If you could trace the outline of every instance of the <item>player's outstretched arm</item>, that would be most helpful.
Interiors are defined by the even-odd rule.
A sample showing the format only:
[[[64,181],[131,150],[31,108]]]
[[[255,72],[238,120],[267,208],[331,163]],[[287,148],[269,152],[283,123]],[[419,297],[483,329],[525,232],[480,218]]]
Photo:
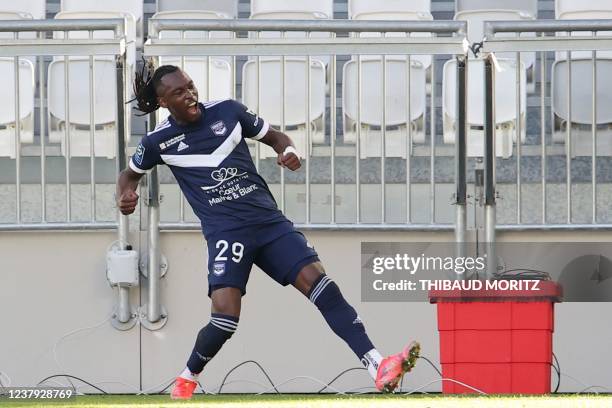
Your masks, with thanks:
[[[135,210],[139,197],[136,191],[139,182],[143,175],[134,171],[128,167],[120,173],[117,182],[116,198],[118,207],[123,215],[127,215],[132,214]]]
[[[260,141],[272,147],[278,155],[277,160],[278,165],[282,166],[294,171],[301,167],[300,161],[293,143],[287,135],[270,127],[267,133]]]

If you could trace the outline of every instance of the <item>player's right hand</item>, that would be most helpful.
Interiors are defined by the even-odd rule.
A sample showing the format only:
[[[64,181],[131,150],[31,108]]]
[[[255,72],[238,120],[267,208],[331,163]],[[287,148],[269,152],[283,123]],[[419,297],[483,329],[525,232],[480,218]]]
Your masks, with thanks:
[[[127,215],[132,214],[135,210],[139,197],[137,193],[131,189],[127,189],[120,194],[118,201],[118,206],[122,214]]]

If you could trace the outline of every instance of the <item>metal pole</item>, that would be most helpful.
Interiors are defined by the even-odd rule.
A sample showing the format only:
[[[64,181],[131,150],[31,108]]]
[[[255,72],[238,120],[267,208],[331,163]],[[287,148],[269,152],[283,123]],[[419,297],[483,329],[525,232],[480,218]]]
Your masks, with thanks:
[[[95,76],[95,63],[93,55],[89,55],[89,88],[90,98],[89,102],[90,124],[90,201],[90,218],[93,223],[96,219],[96,197],[95,174],[95,97],[95,86],[94,82]],[[93,40],[93,31],[89,31],[89,38]]]
[[[494,100],[495,102],[493,82],[494,78],[493,65],[490,56],[485,59],[485,83],[484,130],[485,143],[484,156],[484,178],[485,212],[485,243],[487,247],[487,278],[493,277],[497,271],[497,260],[495,252],[496,211],[495,182],[495,113]]]
[[[15,105],[14,109],[15,115],[15,155],[16,161],[15,163],[16,167],[16,221],[19,225],[21,222],[21,134],[20,92],[19,57],[14,57],[14,93]],[[17,38],[17,32],[13,35]]]
[[[45,118],[45,114],[43,101],[46,101],[46,86],[44,64],[44,56],[38,56],[39,82],[39,89],[40,101],[41,101],[39,110],[40,126],[40,134],[41,154],[40,158],[41,168],[41,220],[44,224],[47,220],[46,219],[46,153],[45,149],[46,145],[45,139],[46,135]],[[39,32],[38,37],[43,38],[44,34]]]
[[[406,128],[407,132],[406,147],[406,223],[412,223],[411,212],[412,207],[411,202],[411,152],[413,139],[412,132],[412,125],[411,118],[412,114],[411,99],[411,55],[407,55],[406,68],[406,101],[407,107]]]
[[[597,223],[597,145],[597,68],[596,51],[592,51],[592,128],[591,126],[592,134],[592,222],[593,224]],[[596,33],[592,34],[596,36]]]
[[[386,181],[385,177],[386,157],[386,105],[387,69],[387,60],[386,55],[381,55],[382,59],[382,109],[381,132],[381,143],[380,141],[381,154],[381,223],[386,223]]]
[[[357,118],[356,150],[356,168],[355,166],[356,174],[356,223],[361,224],[361,187],[360,176],[361,144],[362,122],[361,124],[362,110],[362,98],[363,94],[362,85],[363,76],[362,69],[362,57],[360,53],[358,57],[357,74],[357,90],[358,95]]]
[[[120,173],[127,165],[125,146],[126,125],[125,120],[124,87],[125,76],[124,73],[125,55],[116,57],[116,75],[117,117],[117,173]],[[129,287],[119,286],[119,299],[117,319],[120,323],[127,323],[131,318],[132,312],[129,297]],[[118,212],[118,237],[120,249],[126,249],[128,245],[129,225],[129,217]]]
[[[148,180],[148,200],[149,204],[148,213],[148,290],[147,316],[147,320],[152,323],[159,321],[161,317],[160,296],[160,277],[161,279],[159,248],[159,183],[157,169],[156,167],[149,173]]]
[[[337,105],[336,96],[336,83],[337,79],[336,66],[336,54],[331,54],[331,69],[330,92],[330,132],[331,154],[330,160],[331,174],[331,198],[330,202],[331,208],[331,222],[333,225],[336,221],[336,208],[335,197],[336,193],[335,170],[336,140],[336,117],[337,111],[336,103]],[[335,33],[332,33],[332,38],[336,37]]]
[[[572,146],[571,130],[572,124],[572,102],[571,104],[572,95],[571,86],[572,88],[571,71],[571,52],[567,51],[567,84],[568,88],[567,95],[567,109],[566,138],[565,142],[566,146],[566,193],[567,215],[566,223],[571,224],[572,212],[571,178],[571,168]]]
[[[457,126],[457,135],[455,147],[455,188],[456,202],[455,237],[457,252],[456,256],[461,257],[465,256],[466,229],[467,223],[467,179],[466,175],[467,159],[467,124],[466,114],[467,106],[467,62],[465,57],[461,57],[457,59],[457,83],[458,87],[457,92],[456,108]]]
[[[540,52],[540,109],[541,107],[540,118],[541,121],[540,126],[541,148],[541,173],[542,179],[541,183],[542,187],[542,224],[546,224],[547,216],[547,182],[546,177],[547,169],[546,132],[546,106],[545,102],[546,88],[546,52]],[[544,32],[540,35],[544,36]]]
[[[312,59],[309,54],[306,60],[306,99],[307,103],[306,110],[306,118],[305,122],[306,128],[306,136],[305,151],[304,153],[306,158],[305,162],[306,166],[305,170],[306,186],[306,219],[305,223],[309,225],[311,217],[311,203],[310,158],[311,132],[311,84],[312,80],[311,75],[311,69]],[[311,38],[311,32],[308,33],[308,38]]]
[[[516,166],[516,177],[517,199],[516,216],[517,224],[521,224],[522,220],[522,191],[521,168],[522,129],[521,102],[521,57],[520,52],[516,52],[516,91],[515,95],[516,101],[516,133],[517,137],[516,146],[517,153]]]
[[[66,184],[66,221],[71,222],[71,195],[70,172],[71,146],[70,139],[71,136],[70,131],[70,115],[69,92],[70,88],[69,81],[69,56],[64,56],[64,71],[65,93],[65,124],[64,122],[65,130],[65,162]],[[64,38],[68,40],[68,30],[64,34]]]
[[[432,56],[431,65],[431,96],[430,119],[430,193],[430,223],[435,225],[435,149],[436,127],[436,107],[435,109],[436,87],[435,62],[435,56]]]
[[[286,120],[285,116],[286,96],[285,88],[286,84],[285,76],[286,70],[286,58],[283,54],[281,57],[281,104],[280,108],[281,120],[281,132],[285,133],[286,129],[286,125],[285,124]],[[280,184],[281,206],[281,210],[284,214],[286,205],[286,191],[285,172],[285,168],[281,166],[280,171]],[[286,33],[282,32],[283,39],[286,35]],[[259,90],[258,93],[259,96]]]

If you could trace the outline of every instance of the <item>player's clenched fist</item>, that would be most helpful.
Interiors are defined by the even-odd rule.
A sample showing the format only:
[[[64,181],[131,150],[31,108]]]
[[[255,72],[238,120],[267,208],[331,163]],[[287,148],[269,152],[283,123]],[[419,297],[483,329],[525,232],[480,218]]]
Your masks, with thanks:
[[[278,165],[285,167],[293,171],[298,170],[301,166],[300,160],[296,152],[294,147],[288,147],[284,152],[278,155],[277,161]]]
[[[132,214],[135,210],[137,204],[139,196],[136,192],[130,189],[125,189],[121,194],[118,199],[118,206],[122,214],[127,215]]]

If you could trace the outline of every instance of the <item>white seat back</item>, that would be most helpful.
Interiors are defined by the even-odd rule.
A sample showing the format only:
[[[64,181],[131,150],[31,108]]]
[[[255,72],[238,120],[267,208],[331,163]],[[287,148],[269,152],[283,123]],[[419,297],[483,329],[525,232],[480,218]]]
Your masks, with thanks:
[[[321,13],[329,17],[326,18],[333,18],[333,0],[293,0],[289,1],[285,0],[251,0],[251,16],[266,13],[289,12]]]
[[[311,61],[310,119],[306,120],[307,93],[306,85],[307,81],[306,58],[287,57],[285,63],[285,126],[298,126],[315,120],[323,115],[325,111],[325,68],[323,62],[316,60]],[[247,61],[243,68],[243,102],[271,124],[280,127],[282,121],[281,116],[282,86],[281,81],[281,61],[277,58],[260,61],[260,94],[258,103],[257,61],[253,60]]]
[[[533,19],[537,18],[538,10],[538,0],[515,0],[511,1],[505,0],[456,0],[456,12],[476,10],[492,10],[496,9],[501,10],[517,10],[529,14]]]
[[[429,21],[433,20],[433,16],[427,12],[403,11],[399,11],[395,12],[366,12],[354,14],[351,19],[358,20],[394,20],[417,21]],[[425,69],[429,68],[432,59],[431,55],[412,55],[412,61],[417,61],[421,63]],[[371,37],[373,38],[381,36],[381,33],[371,32],[364,32],[359,34],[359,36],[364,38]],[[394,32],[385,33],[385,37],[405,37],[407,33]],[[431,37],[431,33],[410,33],[410,37]],[[365,56],[361,58],[366,59],[372,58],[369,56]],[[380,57],[373,57],[376,59]]]
[[[514,20],[518,21],[525,20],[533,20],[533,16],[524,12],[513,10],[471,10],[458,12],[455,16],[455,20],[468,22],[468,39],[469,43],[480,42],[484,39],[484,33],[483,26],[485,21],[506,20]],[[523,52],[521,55],[521,60],[528,69],[534,64],[536,57],[535,53]],[[499,58],[512,59],[516,58],[516,52],[508,53],[495,53]],[[501,33],[495,36],[499,38],[508,37],[515,37],[514,33]],[[525,34],[526,37],[531,35]]]
[[[354,15],[365,13],[386,12],[431,12],[431,0],[378,0],[374,1],[370,0],[348,0],[348,16],[352,19]]]
[[[109,11],[91,12],[69,11],[63,11],[56,14],[55,19],[84,19],[97,18],[101,19],[116,18],[122,18],[125,20],[127,48],[126,51],[126,60],[129,65],[134,65],[136,58],[136,21],[134,16],[128,12],[117,12]],[[115,36],[113,30],[95,30],[93,33],[93,38],[100,39],[113,39]],[[72,39],[89,39],[89,31],[81,30],[83,31],[70,31],[67,35]],[[64,32],[54,32],[54,37],[60,39],[64,38]],[[96,57],[98,58],[115,59],[110,56],[108,57]]]
[[[26,13],[34,19],[46,19],[46,0],[0,0],[0,11],[7,12]]]
[[[558,19],[564,20],[583,19],[612,19],[612,3],[611,6],[608,10],[596,10],[574,11],[569,11],[563,12],[558,15]],[[592,51],[574,51],[570,54],[572,59],[579,59],[592,58]],[[598,51],[596,55],[597,59],[606,58],[612,58],[612,51]],[[555,53],[555,60],[567,60],[567,52],[561,51]],[[571,33],[571,37],[578,36],[592,36],[592,32],[575,32]],[[597,32],[596,36],[612,36],[612,32],[608,31]],[[556,36],[567,36],[567,32],[557,32]]]
[[[386,83],[385,106],[386,126],[406,125],[406,120],[408,112],[407,87],[407,65],[406,60],[388,59],[386,63],[387,78]],[[377,60],[368,59],[362,62],[362,76],[361,123],[367,125],[382,126],[383,100],[382,89],[382,57]],[[358,60],[351,60],[344,66],[343,79],[343,94],[342,103],[344,114],[355,122],[357,120],[359,107],[358,88]],[[412,62],[410,70],[410,122],[422,116],[426,108],[425,85],[425,70],[419,62]]]
[[[0,86],[3,91],[3,96],[0,100],[0,124],[9,124],[15,122],[16,115],[15,112],[16,101],[15,96],[15,77],[14,62],[13,58],[0,58],[0,78],[1,84]],[[19,118],[23,119],[32,114],[34,110],[34,94],[35,90],[34,67],[31,61],[20,57],[19,66]]]
[[[209,11],[189,10],[179,10],[175,11],[165,11],[157,13],[150,18],[154,19],[229,19],[230,17],[219,12]],[[205,31],[185,31],[184,38],[196,39],[215,38],[232,38],[233,34],[229,32],[214,31],[209,33]],[[170,39],[181,39],[181,32],[173,30],[164,30],[159,33],[159,38]]]
[[[188,10],[193,11],[207,11],[217,13],[226,16],[225,18],[237,18],[238,14],[238,0],[157,0],[157,12],[174,11],[184,11]]]
[[[565,13],[569,12],[582,11],[612,11],[612,3],[608,0],[555,0],[555,16],[558,20]]]
[[[572,80],[571,85],[571,122],[579,124],[592,124],[592,59],[580,60],[572,60],[571,69]],[[612,86],[612,59],[597,60],[597,69],[596,76],[597,82],[596,89],[597,109],[596,120],[597,124],[612,123]],[[554,63],[552,68],[551,89],[551,106],[553,113],[567,121],[569,117],[568,112],[568,94],[567,61],[559,60]]]
[[[94,105],[94,124],[107,124],[116,120],[117,99],[115,82],[116,78],[116,69],[114,61],[104,60],[95,60],[94,91],[95,96]],[[70,59],[68,76],[69,84],[69,119],[71,123],[90,126],[89,58]],[[49,113],[61,120],[66,120],[65,101],[64,60],[56,60],[49,65],[48,88],[48,103]]]

